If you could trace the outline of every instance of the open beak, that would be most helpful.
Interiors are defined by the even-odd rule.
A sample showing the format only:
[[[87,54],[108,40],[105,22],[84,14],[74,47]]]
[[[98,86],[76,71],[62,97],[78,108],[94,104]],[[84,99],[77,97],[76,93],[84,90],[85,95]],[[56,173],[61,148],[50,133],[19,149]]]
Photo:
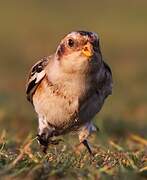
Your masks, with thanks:
[[[84,47],[83,46],[82,53],[87,57],[91,57],[93,54],[93,49],[91,43],[88,42]]]

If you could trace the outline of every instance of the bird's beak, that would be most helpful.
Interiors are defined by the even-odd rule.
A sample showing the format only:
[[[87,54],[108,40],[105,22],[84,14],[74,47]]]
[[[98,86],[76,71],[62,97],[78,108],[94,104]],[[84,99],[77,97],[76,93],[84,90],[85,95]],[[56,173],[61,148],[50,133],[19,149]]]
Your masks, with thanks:
[[[88,42],[84,47],[83,46],[82,53],[87,57],[91,57],[93,54],[93,49],[91,43]]]

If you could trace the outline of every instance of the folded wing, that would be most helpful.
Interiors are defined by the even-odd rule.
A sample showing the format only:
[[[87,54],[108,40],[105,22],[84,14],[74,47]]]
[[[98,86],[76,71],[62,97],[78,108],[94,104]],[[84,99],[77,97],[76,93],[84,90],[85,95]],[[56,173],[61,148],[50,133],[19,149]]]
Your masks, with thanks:
[[[39,61],[31,68],[27,82],[26,87],[26,94],[28,101],[30,101],[32,104],[32,99],[33,95],[35,92],[38,86],[42,80],[45,76],[45,67],[47,66],[48,62],[48,58],[45,57]]]
[[[97,74],[96,89],[96,90],[99,95],[99,92],[104,99],[109,95],[112,94],[112,88],[113,84],[112,73],[110,68],[108,64],[106,64],[103,60],[103,65],[100,70],[101,71]]]

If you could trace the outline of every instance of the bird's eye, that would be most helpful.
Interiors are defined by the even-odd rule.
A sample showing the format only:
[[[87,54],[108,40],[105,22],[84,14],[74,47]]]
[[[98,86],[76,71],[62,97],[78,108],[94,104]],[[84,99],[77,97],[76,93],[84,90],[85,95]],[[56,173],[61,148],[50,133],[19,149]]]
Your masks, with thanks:
[[[75,43],[73,39],[68,39],[68,46],[72,48],[73,46],[74,48]]]

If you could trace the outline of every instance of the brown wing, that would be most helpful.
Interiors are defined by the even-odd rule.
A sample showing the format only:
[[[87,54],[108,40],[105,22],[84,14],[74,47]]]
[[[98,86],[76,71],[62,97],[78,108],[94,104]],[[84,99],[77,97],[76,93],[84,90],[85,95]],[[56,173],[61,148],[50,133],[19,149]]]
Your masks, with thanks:
[[[48,58],[45,57],[39,61],[31,68],[27,82],[26,87],[26,94],[28,101],[30,101],[32,104],[32,97],[35,92],[35,91],[43,78],[44,78],[45,74],[45,70],[44,70],[48,63]]]

